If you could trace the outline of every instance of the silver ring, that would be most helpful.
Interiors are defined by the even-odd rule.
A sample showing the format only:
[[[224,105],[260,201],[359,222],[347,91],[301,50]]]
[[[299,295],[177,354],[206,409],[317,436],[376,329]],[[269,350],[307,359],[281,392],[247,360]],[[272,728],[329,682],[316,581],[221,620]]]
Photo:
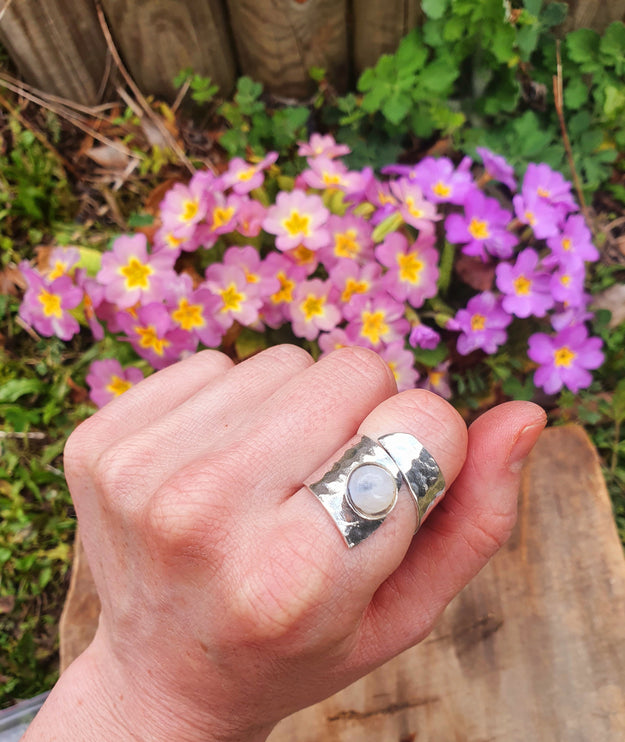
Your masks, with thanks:
[[[365,539],[378,528],[393,509],[401,493],[406,492],[412,497],[417,513],[417,530],[431,509],[443,495],[445,485],[443,476],[434,458],[414,436],[404,433],[392,433],[380,437],[377,441],[365,436],[348,443],[342,455],[319,480],[306,485],[318,498],[331,516],[350,549]]]

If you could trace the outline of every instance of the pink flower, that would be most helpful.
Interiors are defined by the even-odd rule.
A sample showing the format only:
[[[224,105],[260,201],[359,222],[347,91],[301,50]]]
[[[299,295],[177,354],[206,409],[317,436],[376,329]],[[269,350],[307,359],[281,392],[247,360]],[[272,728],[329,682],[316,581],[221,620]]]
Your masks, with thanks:
[[[598,260],[599,254],[592,241],[592,236],[582,215],[576,214],[568,217],[561,231],[557,234],[547,239],[547,244],[555,257],[562,261],[569,263],[574,260],[578,262]]]
[[[252,326],[259,320],[259,311],[263,302],[257,290],[247,280],[244,270],[236,265],[224,265],[216,263],[207,267],[205,284],[220,301],[215,313],[215,318],[224,331],[226,330],[236,321],[245,326]]]
[[[252,164],[240,158],[235,158],[230,161],[227,171],[221,175],[220,180],[223,188],[231,188],[237,195],[243,195],[248,193],[253,190],[262,186],[264,182],[264,171],[272,165],[278,158],[278,152],[269,152],[260,162]]]
[[[399,392],[415,387],[420,376],[414,367],[414,357],[412,353],[404,348],[404,344],[402,340],[398,340],[387,345],[379,350],[379,354],[382,359],[386,361],[394,376]]]
[[[434,368],[428,370],[425,377],[418,382],[418,387],[434,392],[446,399],[450,399],[452,395],[450,384],[448,368],[451,362],[447,360]]]
[[[322,352],[321,355],[324,356],[334,351],[344,347],[348,347],[355,344],[351,341],[344,329],[337,327],[327,332],[320,333],[317,340],[319,347]]]
[[[438,158],[426,157],[414,166],[410,180],[416,183],[422,190],[425,197],[433,203],[444,203],[463,204],[469,193],[475,189],[474,183],[469,168],[461,166],[456,170],[451,160],[445,157]]]
[[[532,315],[542,318],[554,304],[554,298],[550,290],[550,275],[542,270],[537,270],[539,259],[538,253],[530,247],[520,252],[514,265],[502,262],[496,266],[496,283],[499,290],[503,292],[502,306],[505,311],[522,318],[526,318]]]
[[[371,296],[354,296],[351,302],[344,307],[344,315],[349,321],[346,331],[353,344],[379,349],[383,344],[388,344],[405,337],[409,329],[409,323],[404,316],[404,305],[398,302],[385,292],[380,292]]]
[[[472,297],[469,301],[466,308],[458,311],[454,319],[448,322],[449,329],[462,331],[457,340],[457,349],[460,354],[466,355],[477,349],[481,349],[487,353],[495,353],[498,347],[506,341],[507,337],[505,329],[511,322],[511,316],[501,308],[501,304],[491,292],[485,292]]]
[[[390,184],[391,191],[400,203],[399,210],[406,223],[426,234],[434,234],[434,222],[441,219],[433,203],[426,200],[420,187],[404,177],[397,181]]]
[[[276,291],[265,298],[260,312],[262,320],[270,327],[275,329],[281,326],[290,316],[290,306],[293,301],[294,291],[298,284],[306,280],[307,273],[305,268],[297,265],[284,254],[272,252],[263,260],[263,270],[276,279],[279,287]]]
[[[494,179],[499,181],[509,188],[513,193],[517,188],[515,177],[514,168],[507,162],[503,156],[494,153],[488,149],[483,147],[476,147],[477,154],[481,156],[488,175]]]
[[[19,309],[20,317],[42,335],[47,337],[56,336],[65,341],[71,339],[80,329],[78,322],[69,312],[80,304],[83,298],[83,290],[75,285],[67,274],[48,282],[39,273],[31,268],[27,262],[21,262],[20,269],[27,282],[28,286]]]
[[[352,259],[363,263],[370,262],[373,257],[373,250],[372,227],[364,218],[349,214],[344,216],[330,215],[326,226],[330,236],[330,241],[327,247],[321,248],[318,252],[320,258],[325,267],[329,269],[341,259]]]
[[[198,342],[188,333],[176,326],[167,308],[162,303],[151,303],[139,307],[134,316],[127,312],[119,312],[119,323],[138,355],[147,360],[153,368],[160,369],[178,360],[186,353],[192,352]]]
[[[329,272],[329,279],[334,289],[332,296],[341,304],[346,304],[350,302],[353,296],[371,294],[379,284],[381,277],[381,267],[374,262],[362,265],[353,260],[340,259]]]
[[[454,244],[463,244],[462,252],[471,256],[477,256],[486,261],[488,252],[496,258],[505,259],[511,257],[513,253],[513,248],[518,242],[517,238],[507,229],[511,221],[512,215],[506,210],[502,208],[496,200],[485,196],[477,188],[465,202],[463,215],[454,213],[449,215],[444,223],[448,241]]]
[[[198,338],[206,347],[219,347],[223,334],[223,327],[215,320],[215,314],[221,305],[219,298],[212,293],[208,288],[200,287],[194,290],[190,276],[182,273],[175,285],[171,287],[167,302],[171,318],[176,326],[181,330],[190,334],[189,347],[197,343]]]
[[[125,392],[144,378],[142,372],[139,368],[131,366],[123,369],[118,360],[110,359],[93,361],[85,380],[90,388],[89,396],[98,407],[102,407],[116,397]]]
[[[144,234],[139,233],[132,236],[125,235],[116,238],[111,252],[103,254],[101,268],[97,275],[97,280],[105,286],[105,299],[121,308],[128,308],[139,302],[145,304],[160,300],[168,282],[172,280],[174,274],[173,267],[176,257],[175,253],[163,250],[148,256],[148,243]]]
[[[302,246],[310,250],[315,251],[327,245],[331,239],[325,225],[329,216],[329,212],[323,205],[321,198],[316,195],[308,195],[299,189],[291,192],[278,192],[276,204],[268,209],[267,215],[263,223],[263,229],[267,232],[276,236],[275,244],[278,250],[285,251]]]
[[[280,289],[280,283],[273,270],[263,262],[257,249],[251,246],[238,247],[234,246],[227,249],[223,258],[223,264],[227,266],[233,265],[243,270],[250,293],[255,293],[264,301],[266,297],[274,293]]]
[[[418,324],[414,325],[410,333],[408,341],[412,347],[418,347],[431,350],[437,347],[440,341],[440,335],[437,331],[420,322]]]
[[[313,132],[308,143],[304,142],[298,142],[299,145],[298,154],[303,157],[315,157],[324,156],[328,158],[332,158],[349,154],[351,150],[347,145],[337,144],[334,138],[330,135],[321,135]]]
[[[313,279],[298,284],[295,288],[293,294],[293,300],[290,305],[290,317],[293,331],[296,336],[305,338],[313,341],[318,336],[320,331],[329,331],[336,327],[341,319],[341,312],[329,299],[330,286],[329,282],[325,282],[318,279]]]
[[[73,269],[80,262],[80,251],[74,247],[56,247],[50,253],[48,263],[48,267],[45,273],[45,277],[48,281],[52,281],[64,275],[70,275]]]
[[[266,215],[266,208],[259,202],[253,199],[243,197],[239,205],[237,231],[247,237],[254,237],[261,233],[262,223]]]
[[[160,214],[164,230],[171,233],[177,237],[184,239],[188,238],[193,232],[195,228],[206,216],[210,201],[210,192],[207,187],[206,174],[202,178],[196,174],[188,185],[176,184],[168,191],[160,205]]]
[[[389,269],[383,279],[383,285],[392,297],[399,301],[407,301],[415,308],[422,306],[426,299],[435,296],[437,292],[438,268],[438,254],[434,246],[434,236],[422,232],[414,243],[410,244],[404,235],[394,231],[374,250],[378,261]]]

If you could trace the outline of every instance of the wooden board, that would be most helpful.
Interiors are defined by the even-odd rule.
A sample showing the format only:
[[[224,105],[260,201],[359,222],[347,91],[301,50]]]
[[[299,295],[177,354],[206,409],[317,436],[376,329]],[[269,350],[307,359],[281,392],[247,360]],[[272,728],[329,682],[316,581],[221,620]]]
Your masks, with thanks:
[[[100,30],[93,0],[15,0],[7,5],[3,0],[0,9],[6,8],[0,20],[0,39],[26,80],[47,92],[91,105],[98,103],[106,71],[106,44]]]
[[[568,426],[544,431],[524,470],[518,523],[508,544],[450,605],[433,633],[425,641],[331,698],[281,722],[270,737],[270,742],[519,742],[622,742],[625,738],[625,562],[595,450],[581,427]],[[72,582],[60,638],[64,667],[84,648],[95,628],[93,586],[77,577]],[[84,570],[84,559],[77,568]]]
[[[403,36],[423,21],[424,17],[419,0],[360,0],[353,4],[353,49],[355,73],[359,75],[366,68],[374,65],[382,54],[394,52]]]
[[[285,720],[271,735],[269,742],[398,742],[411,740],[433,742],[621,742],[625,739],[625,562],[595,451],[583,431],[573,426],[545,430],[525,470],[518,524],[509,543],[450,605],[436,629],[424,642],[332,698]]]
[[[226,95],[230,93],[235,81],[235,65],[231,38],[222,3],[218,0],[101,0],[116,45],[128,69],[142,92],[169,100],[175,98],[177,91],[172,81],[180,71],[187,68],[200,75],[210,77]]]
[[[302,99],[314,92],[315,86],[308,75],[312,66],[326,68],[332,82],[341,90],[347,83],[348,62],[347,7],[346,0],[228,0],[228,7],[242,74],[248,75],[261,82],[277,97]]]
[[[565,26],[566,30],[578,28],[592,28],[602,33],[609,24],[614,21],[625,21],[625,0],[566,0],[569,6],[569,12]]]

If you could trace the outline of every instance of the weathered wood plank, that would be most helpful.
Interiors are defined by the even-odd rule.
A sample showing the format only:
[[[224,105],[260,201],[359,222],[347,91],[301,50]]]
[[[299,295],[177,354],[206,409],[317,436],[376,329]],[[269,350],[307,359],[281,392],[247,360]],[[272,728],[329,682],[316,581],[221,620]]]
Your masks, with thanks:
[[[366,68],[374,65],[382,54],[394,52],[403,36],[422,22],[424,16],[419,0],[360,0],[353,4],[353,50],[355,74],[359,74]]]
[[[450,605],[434,632],[425,641],[337,695],[282,722],[270,737],[270,742],[362,742],[417,740],[477,742],[590,742],[623,742],[625,731],[625,563],[595,451],[582,430],[574,426],[545,430],[525,469],[518,525],[509,543]]]
[[[177,93],[172,79],[183,69],[190,68],[196,73],[210,77],[226,95],[232,90],[235,78],[235,64],[230,34],[221,0],[101,0],[117,48],[133,78],[144,94],[152,94],[170,101]]]
[[[309,69],[314,66],[325,68],[334,84],[342,90],[347,82],[348,60],[347,21],[347,0],[228,0],[228,8],[242,72],[263,83],[270,92],[279,97],[302,99],[311,94],[315,87],[309,76]]]
[[[99,26],[93,0],[17,0],[7,5],[0,21],[0,39],[19,69],[25,80],[47,92],[90,105],[98,103],[106,67],[106,45]]]
[[[566,30],[578,28],[592,28],[601,33],[613,21],[625,21],[625,0],[572,0],[566,0],[569,6],[569,14],[565,26]]]

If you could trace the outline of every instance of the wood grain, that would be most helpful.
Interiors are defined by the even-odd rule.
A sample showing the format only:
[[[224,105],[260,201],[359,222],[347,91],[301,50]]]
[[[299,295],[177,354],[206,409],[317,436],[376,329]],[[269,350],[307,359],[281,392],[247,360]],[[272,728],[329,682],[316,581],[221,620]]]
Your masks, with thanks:
[[[625,21],[625,0],[566,0],[569,6],[569,14],[564,26],[567,31],[576,28],[592,28],[601,33],[613,21]]]
[[[262,82],[269,91],[278,97],[302,99],[311,94],[315,87],[309,76],[309,69],[314,66],[326,68],[330,78],[339,89],[343,89],[348,81],[347,0],[228,0],[230,17],[242,73]]]
[[[172,101],[177,92],[172,80],[182,69],[190,68],[197,74],[210,77],[226,95],[232,90],[235,78],[235,64],[231,38],[222,2],[218,0],[101,0],[116,45],[129,71],[144,94],[150,94]]]
[[[106,44],[101,34],[93,0],[16,0],[7,6],[0,21],[0,40],[18,67],[25,80],[47,92],[90,105],[98,104],[106,67]]]
[[[359,75],[366,68],[374,65],[382,54],[394,52],[403,36],[422,22],[424,16],[419,0],[360,0],[353,4],[353,49],[355,73]]]
[[[450,605],[435,630],[425,641],[337,695],[280,723],[269,742],[398,742],[405,740],[476,742],[623,742],[625,735],[625,562],[595,451],[581,428],[570,427],[545,430],[525,469],[518,524],[509,543]]]

